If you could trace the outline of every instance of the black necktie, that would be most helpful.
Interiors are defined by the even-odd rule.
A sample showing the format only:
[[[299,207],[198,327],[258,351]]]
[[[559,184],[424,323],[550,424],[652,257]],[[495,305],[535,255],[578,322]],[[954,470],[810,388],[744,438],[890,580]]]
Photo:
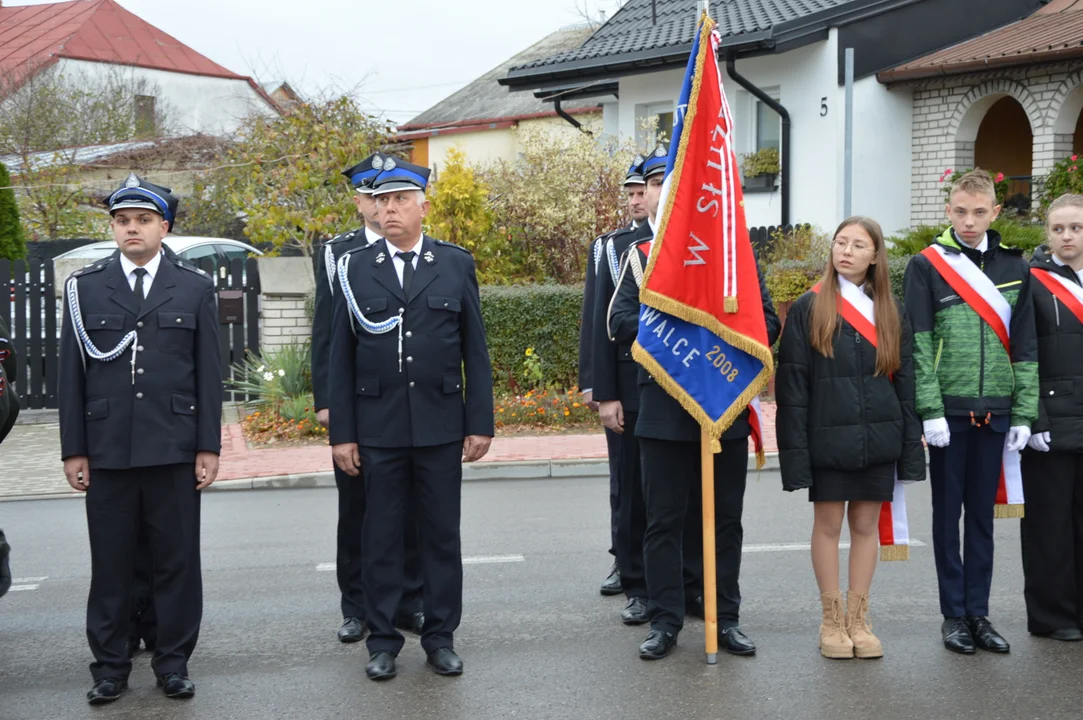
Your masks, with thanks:
[[[408,300],[414,272],[413,260],[416,255],[412,250],[408,252],[397,252],[395,256],[402,259],[404,263],[402,282],[404,293]]]
[[[144,283],[144,278],[148,275],[148,271],[144,268],[140,267],[132,270],[136,277],[136,279],[133,292],[136,300],[137,310],[141,308],[145,298]]]

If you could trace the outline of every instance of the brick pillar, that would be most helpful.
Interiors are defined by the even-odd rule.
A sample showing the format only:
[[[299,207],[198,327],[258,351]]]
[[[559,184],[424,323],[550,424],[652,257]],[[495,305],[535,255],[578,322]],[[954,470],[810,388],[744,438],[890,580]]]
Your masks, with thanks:
[[[261,315],[260,338],[262,352],[274,352],[286,345],[302,342],[311,336],[311,322],[305,310],[307,299],[315,290],[311,259],[300,257],[275,257],[271,258],[261,257],[259,263],[262,309]]]

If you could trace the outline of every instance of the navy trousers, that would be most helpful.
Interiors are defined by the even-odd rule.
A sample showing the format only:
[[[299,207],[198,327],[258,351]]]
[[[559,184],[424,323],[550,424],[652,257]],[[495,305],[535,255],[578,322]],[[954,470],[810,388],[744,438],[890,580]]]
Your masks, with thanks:
[[[644,560],[644,538],[646,530],[646,512],[644,500],[643,479],[639,444],[634,432],[638,415],[633,412],[625,412],[625,432],[619,436],[619,461],[618,465],[619,503],[616,554],[623,590],[627,598],[647,598],[647,593]]]
[[[993,566],[994,543],[993,538],[994,508],[1001,470],[1003,449],[1009,422],[1008,417],[993,417],[991,424],[973,425],[969,418],[948,417],[951,441],[946,448],[929,447],[933,516],[933,541],[941,610],[944,617],[987,616]],[[959,529],[960,517],[964,509],[962,543]]]
[[[609,499],[610,503],[611,535],[609,554],[617,556],[620,503],[620,435],[606,428],[605,432],[606,436],[610,486]]]

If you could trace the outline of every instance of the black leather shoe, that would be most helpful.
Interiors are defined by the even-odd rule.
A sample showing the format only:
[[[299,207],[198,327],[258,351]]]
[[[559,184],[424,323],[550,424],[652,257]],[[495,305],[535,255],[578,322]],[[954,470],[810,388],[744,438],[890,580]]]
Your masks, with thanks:
[[[337,633],[338,640],[343,643],[354,643],[363,639],[365,635],[366,627],[359,618],[353,617],[347,617],[340,628]]]
[[[655,660],[664,658],[677,646],[677,638],[672,634],[664,631],[656,630],[652,630],[639,648],[639,658],[646,660]]]
[[[685,612],[686,616],[701,619],[705,619],[704,601],[702,596],[697,596],[686,599],[685,608]]]
[[[446,648],[438,648],[427,653],[427,665],[434,670],[437,674],[445,676],[457,676],[463,674],[463,663],[460,657],[455,653],[453,649],[445,647]]]
[[[975,654],[974,640],[968,627],[963,618],[945,618],[941,630],[944,647],[953,652],[963,654]]]
[[[158,676],[157,683],[158,687],[162,688],[167,698],[183,699],[192,698],[195,694],[195,685],[188,677],[175,673],[170,673]]]
[[[366,667],[366,674],[372,680],[377,681],[392,679],[397,673],[395,665],[395,657],[391,652],[385,651],[378,651],[370,654],[370,660]]]
[[[622,593],[623,589],[619,570],[616,561],[612,566],[609,574],[605,580],[601,585],[600,592],[603,596],[614,596]]]
[[[1010,652],[1010,645],[993,627],[986,617],[967,616],[966,623],[973,637],[974,642],[977,647],[988,651],[1001,654]]]
[[[396,628],[402,630],[418,635],[422,635],[424,624],[424,612],[415,612],[401,615],[396,618],[395,625]]]
[[[106,704],[117,700],[128,688],[127,681],[122,679],[108,678],[102,678],[95,682],[94,686],[87,694],[87,699],[90,704],[95,705]]]
[[[642,625],[648,621],[647,603],[645,599],[640,597],[634,597],[629,599],[625,608],[621,614],[622,622],[627,625]]]
[[[748,656],[756,654],[756,646],[738,627],[724,628],[720,632],[720,639],[724,650],[732,655],[743,656]]]
[[[1044,635],[1044,636],[1055,640],[1067,642],[1074,642],[1083,641],[1083,632],[1078,628],[1066,628],[1053,631]]]

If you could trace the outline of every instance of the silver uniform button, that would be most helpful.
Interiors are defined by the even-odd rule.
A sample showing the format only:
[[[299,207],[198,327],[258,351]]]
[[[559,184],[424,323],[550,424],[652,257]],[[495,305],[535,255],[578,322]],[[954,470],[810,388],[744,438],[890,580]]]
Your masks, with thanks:
[[[404,308],[400,307],[398,310],[399,313],[403,313],[404,312]]]
[[[143,368],[138,368],[136,372],[137,372],[138,375],[143,375],[145,371],[144,370]]]
[[[144,347],[142,345],[138,345],[140,346],[137,346],[137,352],[142,352],[144,351]]]
[[[405,337],[410,338],[412,337],[412,332],[410,331],[406,331],[405,336]]]
[[[415,383],[416,382],[412,381],[408,383],[410,388],[414,388],[415,387]]]
[[[180,324],[181,322],[182,324],[182,318],[177,317],[179,318],[176,319],[176,323]]]
[[[106,319],[105,321],[104,319],[100,321],[100,325],[104,326],[105,324],[106,326]]]
[[[142,328],[144,327],[144,323],[142,321],[138,321],[137,324],[137,328]]]
[[[143,399],[143,393],[139,392],[135,394],[136,399]]]
[[[190,410],[194,411],[195,410],[195,406],[193,404],[191,407],[190,405]]]
[[[413,360],[412,356],[408,356],[406,359],[407,363],[412,363],[413,361]]]
[[[1049,393],[1050,396],[1054,395],[1054,391],[1052,390],[1050,390]]]

